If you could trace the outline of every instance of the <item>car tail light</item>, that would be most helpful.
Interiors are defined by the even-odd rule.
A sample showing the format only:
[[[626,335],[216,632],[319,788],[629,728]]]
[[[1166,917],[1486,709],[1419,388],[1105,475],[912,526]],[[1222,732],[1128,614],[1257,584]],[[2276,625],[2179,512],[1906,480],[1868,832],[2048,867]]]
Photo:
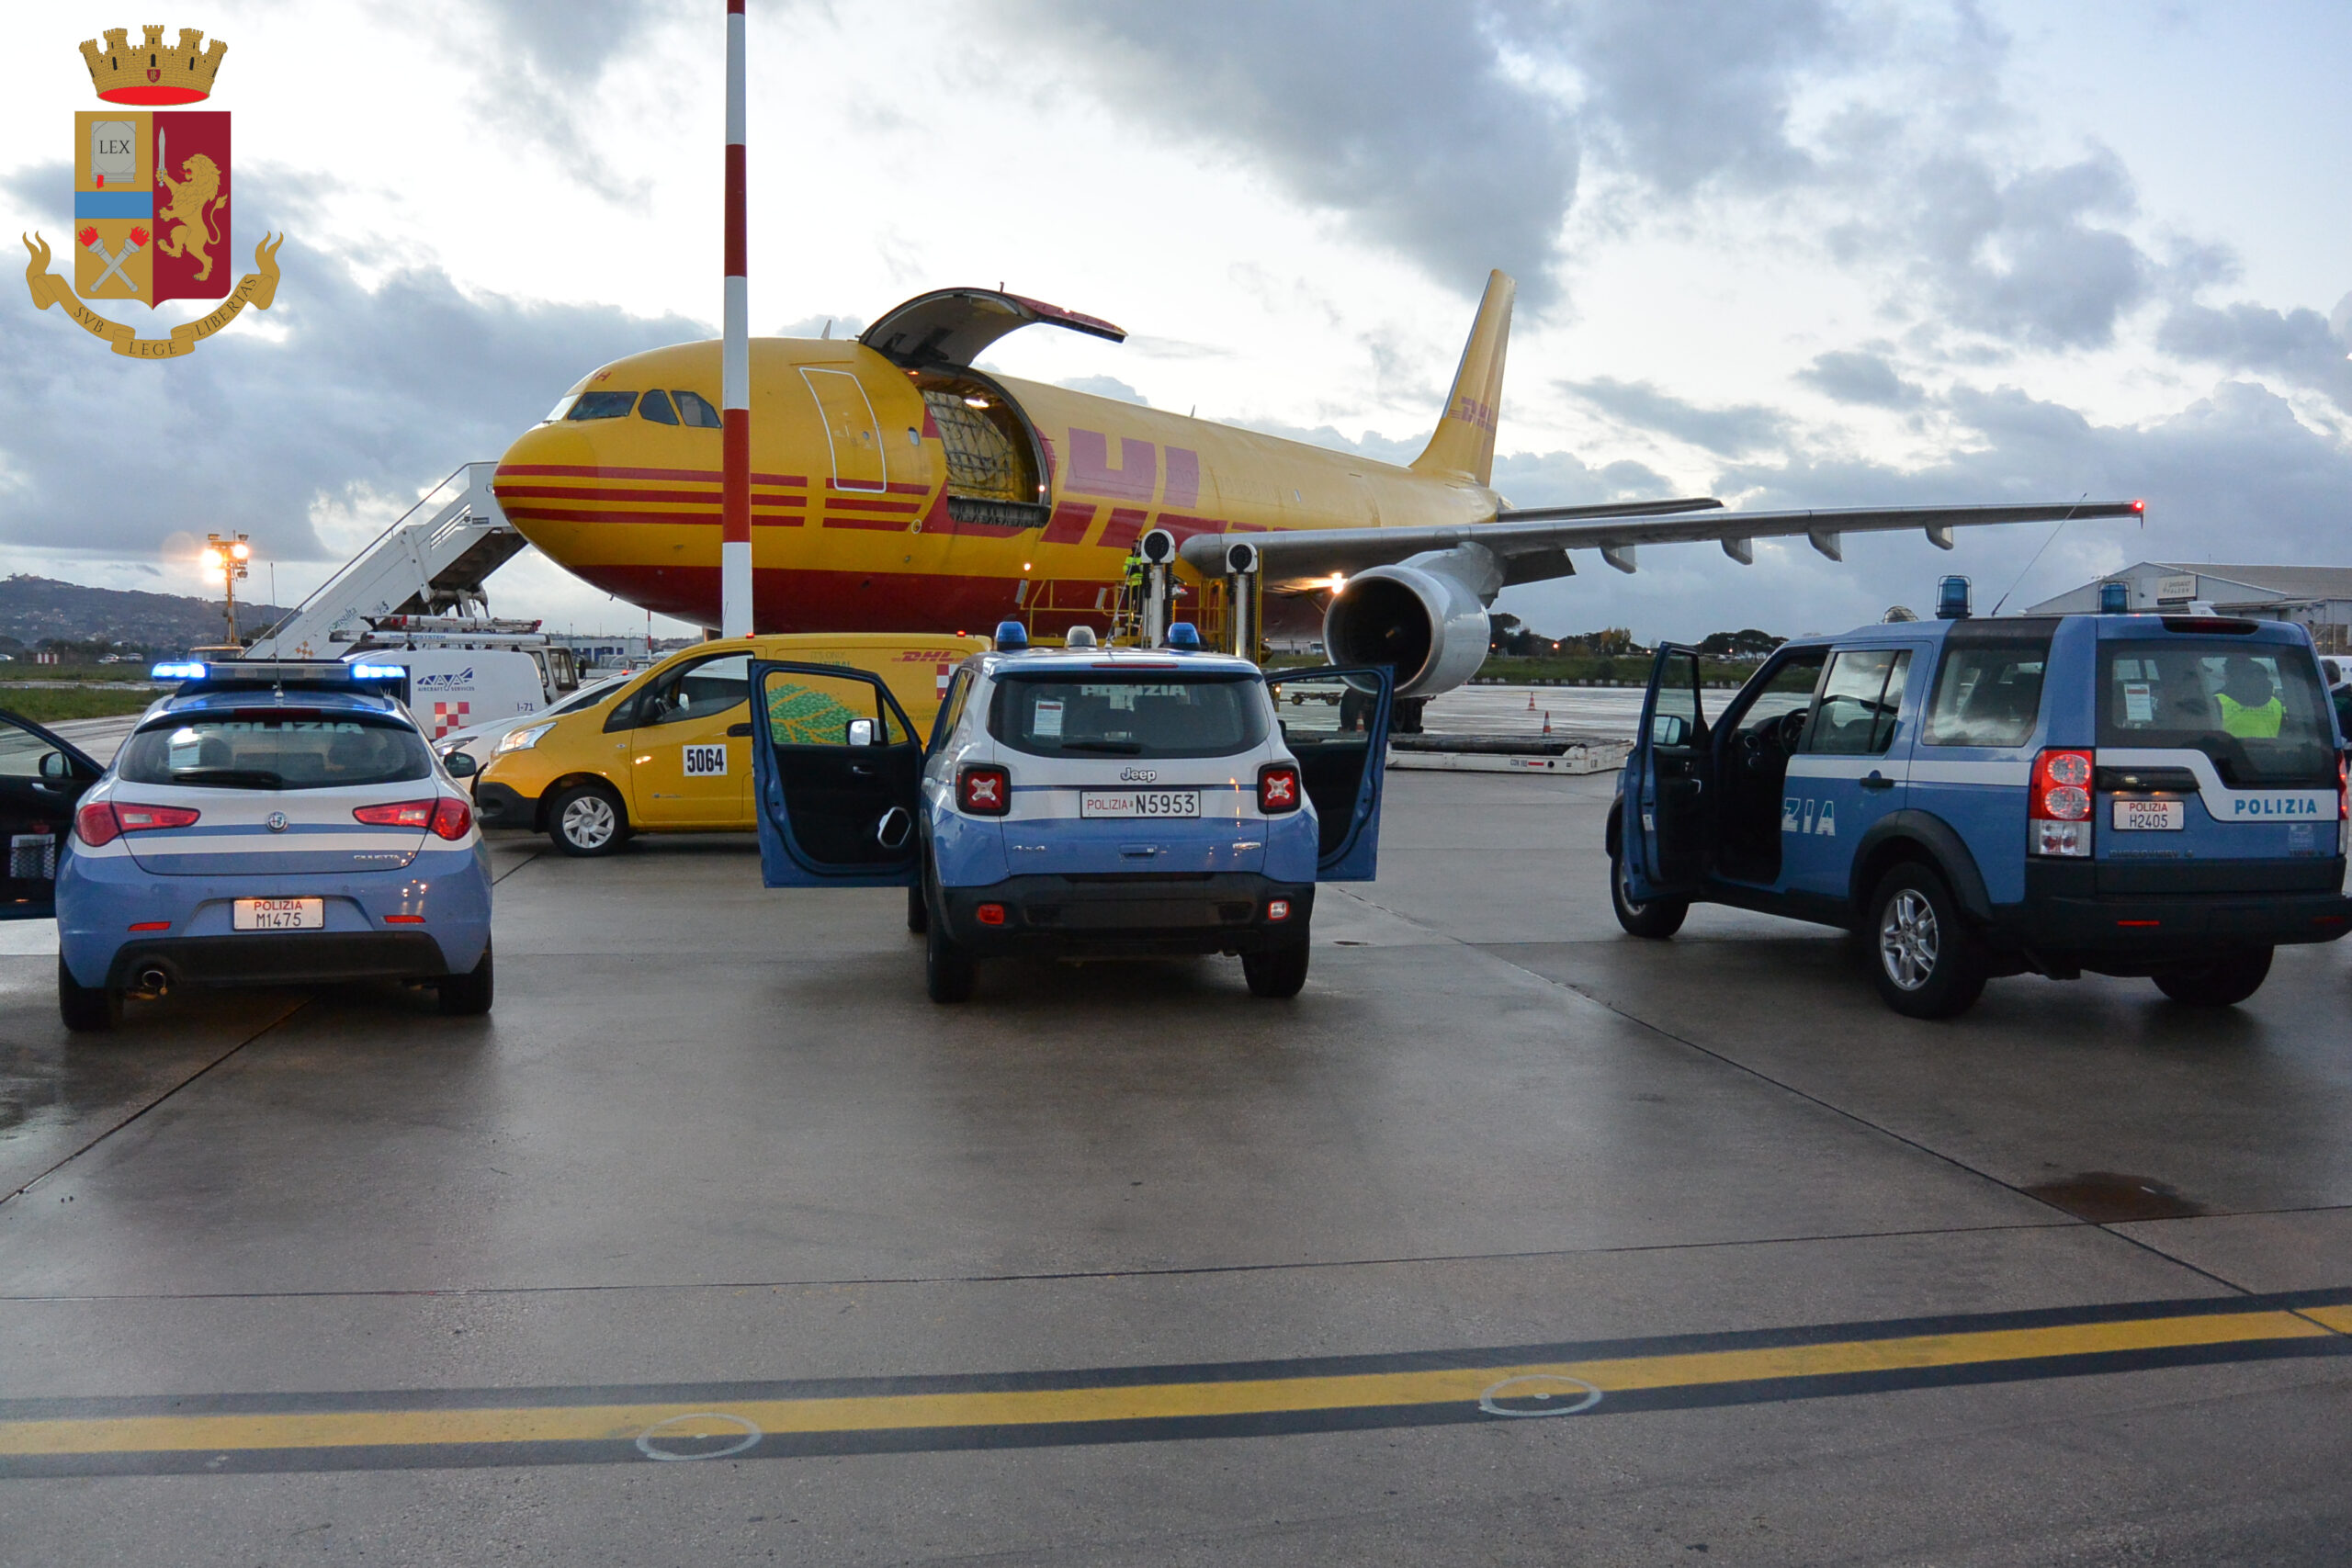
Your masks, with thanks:
[[[471,827],[472,812],[466,802],[454,796],[443,796],[437,801],[432,816],[431,829],[435,836],[453,841],[462,839]]]
[[[198,822],[200,811],[191,808],[130,803],[102,802],[84,807],[76,815],[75,831],[86,845],[96,848],[125,833],[184,828]]]
[[[1283,814],[1298,809],[1302,795],[1299,773],[1295,766],[1286,763],[1270,763],[1261,766],[1258,781],[1258,801],[1261,814],[1272,815]]]
[[[962,769],[958,778],[957,799],[960,809],[967,814],[983,816],[1005,816],[1010,808],[1010,782],[1008,771],[1000,766],[970,765]]]
[[[2052,750],[2041,752],[2035,761],[2029,795],[2030,852],[2044,856],[2086,857],[2091,853],[2095,754],[2086,750]]]
[[[1291,908],[1289,900],[1278,898],[1268,900],[1265,911],[1265,919],[1270,923],[1285,921],[1290,917]]]
[[[2339,754],[2339,821],[2352,820],[2352,756]]]
[[[982,903],[974,909],[976,918],[979,924],[994,927],[1004,925],[1008,919],[1004,906],[998,903]]]
[[[433,823],[436,802],[433,798],[414,801],[355,807],[352,814],[356,821],[366,824],[379,826],[425,829]]]

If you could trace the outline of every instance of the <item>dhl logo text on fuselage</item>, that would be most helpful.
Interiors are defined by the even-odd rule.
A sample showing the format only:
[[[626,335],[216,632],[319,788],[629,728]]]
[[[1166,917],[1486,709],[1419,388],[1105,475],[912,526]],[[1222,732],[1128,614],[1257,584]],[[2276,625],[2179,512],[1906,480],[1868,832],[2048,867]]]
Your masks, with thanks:
[[[1148,528],[1176,535],[1474,523],[1493,516],[1498,498],[1474,477],[1431,475],[1088,394],[951,367],[909,370],[860,342],[755,340],[752,346],[753,620],[761,632],[969,629],[1018,615],[1044,636],[1081,625],[1106,629],[1130,549]],[[634,604],[705,626],[719,621],[719,434],[715,417],[719,345],[707,342],[650,351],[600,368],[505,455],[493,486],[508,516],[538,548],[579,576]],[[1490,409],[1455,415],[1491,433]]]

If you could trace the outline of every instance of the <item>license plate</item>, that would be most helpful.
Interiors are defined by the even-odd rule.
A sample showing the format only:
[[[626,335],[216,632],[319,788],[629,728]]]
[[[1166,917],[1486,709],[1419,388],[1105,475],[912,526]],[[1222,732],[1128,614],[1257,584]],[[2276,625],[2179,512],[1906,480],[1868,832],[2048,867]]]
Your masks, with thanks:
[[[2118,831],[2179,831],[2185,829],[2185,803],[2177,800],[2116,799],[2112,803],[2112,826]]]
[[[232,929],[239,931],[264,931],[320,930],[323,928],[323,899],[319,897],[275,899],[254,898],[233,900]]]
[[[1086,818],[1197,818],[1201,815],[1198,791],[1130,791],[1106,792],[1082,791],[1080,816]]]

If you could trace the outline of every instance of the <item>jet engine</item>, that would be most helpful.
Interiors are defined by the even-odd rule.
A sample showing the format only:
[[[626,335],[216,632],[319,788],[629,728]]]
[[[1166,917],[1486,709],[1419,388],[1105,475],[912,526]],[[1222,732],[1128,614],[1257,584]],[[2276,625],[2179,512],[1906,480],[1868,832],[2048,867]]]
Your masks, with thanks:
[[[1347,580],[1336,592],[1324,616],[1324,645],[1327,656],[1337,665],[1388,665],[1394,667],[1398,698],[1427,697],[1461,686],[1474,675],[1487,657],[1490,630],[1486,606],[1501,584],[1502,566],[1490,552],[1475,544],[1419,555],[1400,563],[1373,567]]]

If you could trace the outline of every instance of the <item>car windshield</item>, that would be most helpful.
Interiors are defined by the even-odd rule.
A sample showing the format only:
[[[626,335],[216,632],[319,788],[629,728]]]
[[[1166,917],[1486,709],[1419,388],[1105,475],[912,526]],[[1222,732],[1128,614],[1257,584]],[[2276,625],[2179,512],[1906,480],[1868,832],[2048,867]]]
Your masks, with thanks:
[[[999,741],[1021,752],[1047,757],[1118,756],[1160,758],[1224,756],[1248,750],[1262,741],[1269,730],[1268,700],[1262,682],[1247,673],[1187,675],[1168,671],[1136,670],[1018,675],[1000,680],[990,703],[989,730]]]
[[[197,787],[286,790],[361,786],[430,779],[434,767],[425,742],[414,729],[392,720],[343,715],[310,716],[271,713],[175,717],[140,730],[126,743],[118,764],[118,776],[129,783]]]
[[[2331,787],[2336,776],[2327,700],[2311,656],[2301,649],[2229,637],[2180,637],[2154,642],[2101,642],[2098,741],[2102,748],[2192,749],[2209,755],[2222,782],[2229,787]]]

